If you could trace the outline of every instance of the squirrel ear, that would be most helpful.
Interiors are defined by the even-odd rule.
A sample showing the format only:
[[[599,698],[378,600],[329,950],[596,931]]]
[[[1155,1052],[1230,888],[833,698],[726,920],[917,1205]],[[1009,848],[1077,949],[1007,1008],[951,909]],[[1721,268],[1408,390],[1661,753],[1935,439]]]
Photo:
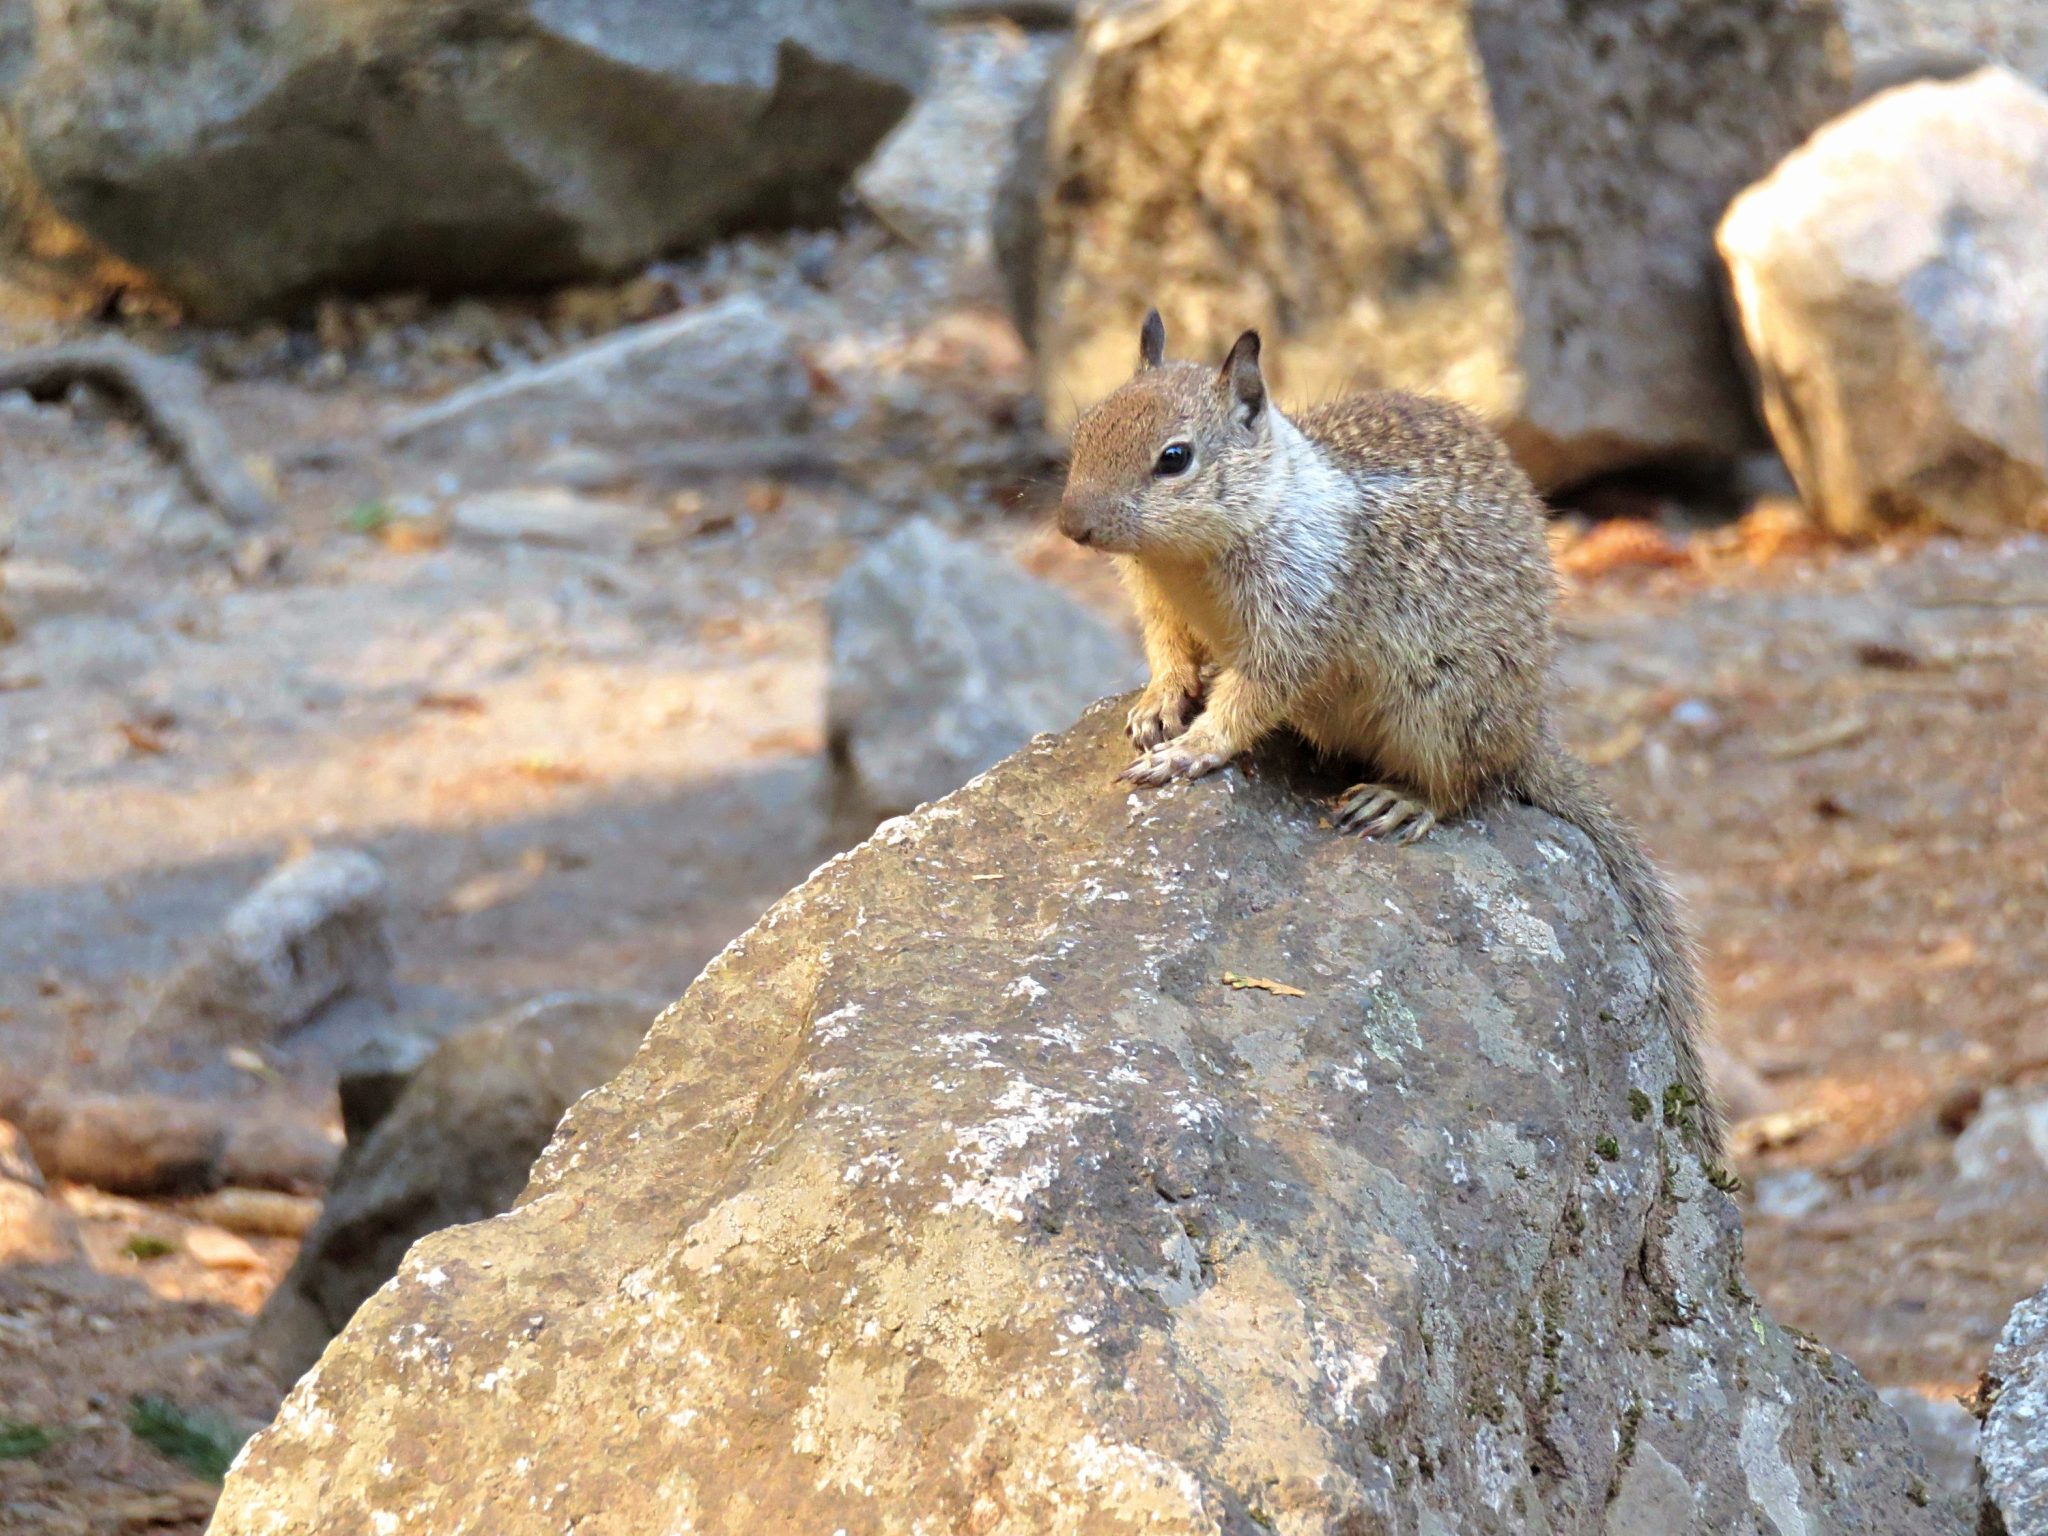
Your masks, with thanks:
[[[1249,427],[1258,420],[1266,405],[1266,389],[1259,363],[1261,342],[1256,330],[1247,330],[1240,335],[1222,364],[1219,379],[1236,401],[1240,424]]]
[[[1166,339],[1164,323],[1156,308],[1148,311],[1141,329],[1140,344],[1140,370],[1155,368],[1164,363]]]

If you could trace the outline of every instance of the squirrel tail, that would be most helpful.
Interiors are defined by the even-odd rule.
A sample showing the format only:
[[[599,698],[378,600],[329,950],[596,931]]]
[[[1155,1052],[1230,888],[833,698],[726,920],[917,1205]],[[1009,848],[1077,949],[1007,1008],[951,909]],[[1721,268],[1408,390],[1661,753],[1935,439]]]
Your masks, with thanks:
[[[1645,852],[1635,832],[1595,784],[1588,768],[1554,739],[1548,738],[1517,773],[1511,786],[1519,798],[1574,825],[1589,837],[1620,893],[1652,966],[1656,1007],[1668,1029],[1678,1059],[1679,1086],[1691,1103],[1667,1107],[1667,1120],[1691,1108],[1702,1150],[1716,1158],[1726,1142],[1723,1114],[1702,1062],[1701,1047],[1708,1025],[1706,992],[1700,975],[1696,945],[1680,913],[1677,900]]]

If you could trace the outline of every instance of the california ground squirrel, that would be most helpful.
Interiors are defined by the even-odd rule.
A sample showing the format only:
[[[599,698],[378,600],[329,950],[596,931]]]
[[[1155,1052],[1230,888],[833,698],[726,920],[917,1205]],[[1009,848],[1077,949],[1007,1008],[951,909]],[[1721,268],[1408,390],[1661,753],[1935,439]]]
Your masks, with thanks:
[[[1284,724],[1326,753],[1371,764],[1387,781],[1356,785],[1339,800],[1340,825],[1406,843],[1493,793],[1520,798],[1578,826],[1591,840],[1620,891],[1651,962],[1657,995],[1706,1151],[1719,1153],[1724,1129],[1698,1054],[1706,1008],[1693,945],[1671,895],[1630,829],[1552,732],[1547,705],[1557,583],[1537,496],[1496,435],[1453,404],[1395,392],[1366,393],[1287,417],[1267,399],[1255,331],[1240,336],[1220,369],[1165,359],[1165,331],[1156,310],[1144,321],[1136,376],[1079,419],[1058,523],[1069,538],[1116,556],[1141,620],[1152,679],[1128,717],[1127,732],[1142,753],[1120,778],[1142,785],[1210,774]]]

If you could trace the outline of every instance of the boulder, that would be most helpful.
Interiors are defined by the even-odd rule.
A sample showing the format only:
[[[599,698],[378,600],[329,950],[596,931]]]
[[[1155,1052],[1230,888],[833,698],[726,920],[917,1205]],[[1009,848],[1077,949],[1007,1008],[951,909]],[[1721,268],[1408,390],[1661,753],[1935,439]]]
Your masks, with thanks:
[[[431,457],[438,470],[466,460],[486,472],[554,448],[609,449],[630,454],[686,436],[748,436],[799,429],[806,419],[810,388],[793,333],[785,320],[753,294],[744,294],[620,331],[536,365],[495,376],[395,418],[385,429],[386,441]]]
[[[495,0],[491,4],[421,5],[412,0],[283,0],[264,6],[137,7],[121,0],[39,7],[32,56],[7,104],[40,187],[60,214],[157,277],[203,317],[230,318],[288,307],[326,289],[391,287],[466,290],[555,283],[624,271],[663,251],[708,240],[740,226],[831,218],[847,177],[908,106],[924,72],[924,25],[909,0],[743,0],[712,6],[667,6],[640,0]]]
[[[1921,81],[1883,93],[1826,126],[1730,207],[1718,237],[1772,433],[1806,500],[1839,535],[1860,536],[1910,522],[1970,530],[2048,526],[2048,278],[2039,259],[2039,232],[2048,218],[2048,96],[2003,68],[1986,68],[1957,81]]]
[[[423,1240],[298,1386],[226,1480],[213,1536],[369,1531],[794,1532],[1173,1533],[1947,1531],[1899,1424],[1842,1360],[1776,1326],[1742,1282],[1737,1212],[1688,1145],[1672,1047],[1650,1017],[1647,966],[1587,841],[1534,809],[1506,807],[1396,850],[1334,835],[1322,799],[1342,785],[1276,749],[1243,769],[1150,795],[1110,786],[1127,753],[1114,703],[828,864],[711,964],[620,1076],[571,1110],[514,1212]]]
[[[1978,1461],[1984,1487],[1984,1536],[2044,1536],[2048,1531],[2048,1288],[2016,1307],[1993,1354],[1986,1375],[1992,1398],[1978,1441]]]
[[[1787,0],[1658,0],[1650,5],[1537,0],[1373,0],[1341,6],[1276,7],[1249,0],[1142,0],[1089,11],[1070,59],[1022,141],[997,217],[1014,305],[1040,356],[1044,409],[1056,430],[1129,374],[1141,315],[1156,302],[1180,354],[1219,359],[1243,326],[1264,330],[1282,398],[1311,399],[1375,384],[1453,394],[1498,423],[1538,482],[1548,487],[1648,459],[1739,453],[1762,438],[1728,339],[1713,257],[1713,226],[1731,197],[1849,99],[1851,69],[1839,19],[1828,5]]]
[[[387,925],[389,882],[379,862],[358,850],[320,850],[282,864],[228,913],[219,932],[170,980],[138,1034],[145,1053],[165,1060],[202,1058],[224,1046],[261,1044],[303,1024],[329,1003],[347,993],[375,993],[388,987],[393,959]]]
[[[68,1092],[49,1086],[28,1106],[24,1127],[39,1164],[53,1175],[124,1195],[170,1195],[199,1192],[221,1183],[218,1168],[228,1141],[230,1114],[222,1105],[163,1093]]]
[[[642,1040],[654,1008],[638,999],[597,996],[548,998],[448,1038],[411,1076],[381,1118],[357,1126],[321,1214],[255,1328],[256,1347],[287,1380],[302,1373],[368,1296],[392,1277],[407,1249],[418,1239],[449,1225],[482,1220],[510,1208],[566,1107],[621,1069]]]
[[[1043,88],[1063,41],[1055,34],[1028,35],[1012,26],[949,27],[941,36],[931,83],[909,115],[890,133],[854,182],[862,203],[900,235],[985,270],[992,265],[991,222],[996,191],[1017,129]]]
[[[1059,589],[1024,572],[1008,559],[946,534],[922,518],[903,525],[844,571],[827,594],[830,658],[827,704],[828,731],[843,811],[872,822],[948,793],[1042,732],[1064,726],[1103,693],[1142,680],[1136,646]]]

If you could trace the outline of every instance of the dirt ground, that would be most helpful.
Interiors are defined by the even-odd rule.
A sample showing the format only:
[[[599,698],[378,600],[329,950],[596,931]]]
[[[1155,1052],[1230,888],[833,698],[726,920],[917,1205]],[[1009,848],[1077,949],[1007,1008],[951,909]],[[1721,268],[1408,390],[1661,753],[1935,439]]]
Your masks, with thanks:
[[[158,339],[213,371],[213,402],[242,447],[274,466],[285,520],[259,536],[229,536],[206,518],[134,428],[92,401],[0,400],[0,1117],[53,1073],[117,1065],[120,1039],[173,963],[268,866],[306,843],[365,847],[391,872],[400,967],[394,1009],[413,1028],[443,1031],[544,991],[594,985],[676,996],[713,952],[834,849],[822,728],[825,586],[858,548],[915,512],[998,547],[1117,613],[1105,573],[1037,525],[1053,468],[1035,462],[1025,359],[988,289],[862,228],[703,261],[665,279],[670,306],[799,269],[823,342],[810,356],[849,463],[781,478],[624,474],[593,492],[666,528],[629,551],[493,542],[452,533],[435,466],[375,448],[371,429],[386,413],[630,315],[563,321],[563,302],[333,315],[291,333]],[[2011,1305],[2048,1279],[2048,1177],[2024,1159],[1966,1177],[1957,1141],[2006,1100],[2048,1090],[2048,542],[1907,540],[1856,553],[1811,548],[1776,502],[1722,528],[1640,493],[1633,508],[1671,532],[1565,523],[1567,726],[1676,876],[1705,940],[1728,1052],[1755,1073],[1740,1133],[1751,1280],[1776,1314],[1848,1356],[1873,1382],[1952,1394],[1972,1383]],[[0,1419],[62,1436],[38,1455],[0,1459],[0,1531],[199,1530],[213,1487],[124,1428],[130,1398],[153,1392],[247,1425],[267,1417],[281,1388],[237,1352],[241,1326],[291,1261],[288,1238],[223,1250],[187,1211],[58,1187],[87,1251],[82,1263],[0,1268]],[[277,1047],[281,1067],[335,1048],[317,1029]],[[515,483],[558,484],[558,467],[497,465]]]

